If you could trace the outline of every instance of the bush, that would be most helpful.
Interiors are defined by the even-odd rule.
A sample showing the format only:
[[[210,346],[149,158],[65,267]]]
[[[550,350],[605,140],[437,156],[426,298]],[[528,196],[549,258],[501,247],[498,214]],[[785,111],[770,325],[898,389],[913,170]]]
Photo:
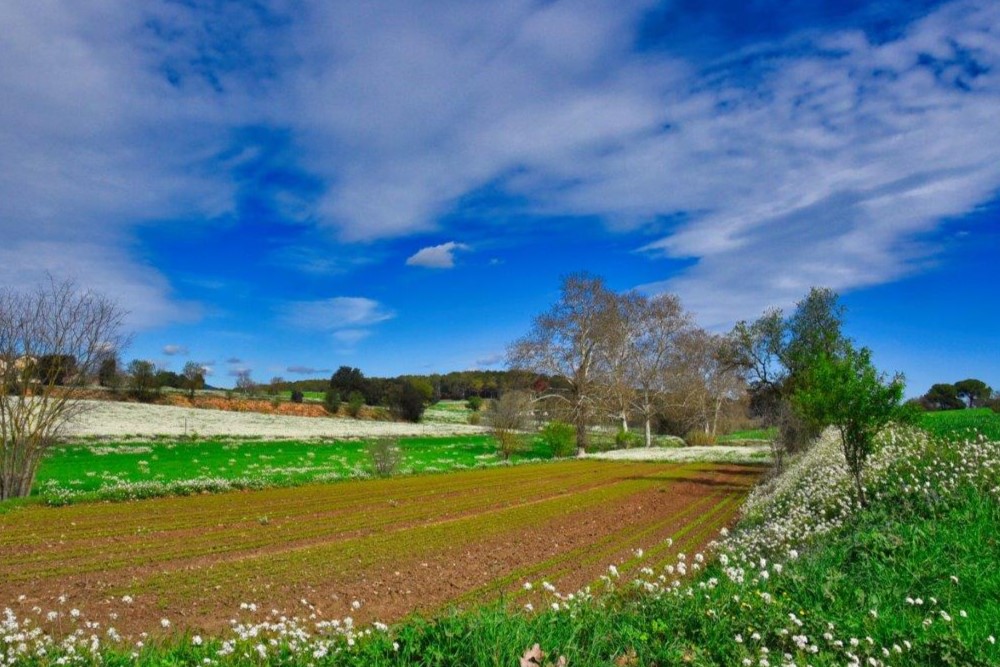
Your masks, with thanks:
[[[324,407],[331,415],[335,415],[338,413],[341,403],[341,397],[339,392],[329,388],[324,395]]]
[[[398,469],[402,456],[397,439],[381,438],[367,443],[366,448],[371,461],[374,474],[380,477],[387,477],[396,473]]]
[[[468,409],[474,412],[478,412],[481,408],[483,404],[483,398],[477,395],[473,395],[468,398],[466,404]]]
[[[355,390],[349,394],[348,399],[347,411],[350,416],[356,418],[360,415],[361,410],[365,402],[364,397],[360,392]]]
[[[482,421],[482,415],[478,412],[474,412],[468,416],[468,423],[471,425],[480,425]]]
[[[625,448],[625,449],[642,446],[644,443],[644,439],[639,433],[622,430],[619,430],[615,437],[615,442],[617,449]]]
[[[703,431],[695,429],[690,431],[684,436],[684,440],[687,446],[710,446],[716,444],[716,440],[714,435]]]
[[[302,391],[298,390],[293,390],[291,393],[291,401],[294,403],[302,403],[304,399],[304,395]]]
[[[984,404],[984,406],[989,408],[995,413],[1000,413],[1000,397],[987,400]]]
[[[425,392],[418,386],[409,381],[405,381],[398,385],[390,395],[391,406],[398,417],[406,421],[414,423],[419,422],[425,409]]]
[[[575,428],[571,425],[567,423],[559,421],[551,421],[545,425],[540,434],[541,441],[549,447],[552,453],[553,457],[567,457],[573,455],[575,448]]]

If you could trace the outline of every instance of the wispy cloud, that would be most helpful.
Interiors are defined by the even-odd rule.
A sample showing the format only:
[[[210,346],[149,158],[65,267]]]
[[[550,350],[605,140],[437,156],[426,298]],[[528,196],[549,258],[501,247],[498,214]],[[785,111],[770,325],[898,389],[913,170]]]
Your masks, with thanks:
[[[189,354],[189,349],[185,346],[177,344],[168,344],[163,347],[163,353],[169,356],[179,356],[177,355],[185,356]]]
[[[446,243],[434,246],[426,247],[420,250],[406,260],[406,265],[428,268],[447,269],[454,267],[455,259],[454,255],[456,251],[469,250],[469,246],[463,243],[451,242]]]
[[[296,365],[286,367],[286,372],[296,375],[315,375],[328,374],[332,372],[331,369],[325,368],[315,368],[310,366]]]
[[[177,299],[166,276],[143,260],[136,239],[137,226],[184,219],[190,225],[225,224],[239,217],[241,200],[254,196],[275,219],[316,233],[316,249],[302,250],[298,235],[274,256],[315,276],[332,275],[353,265],[331,251],[335,243],[389,239],[451,226],[465,196],[488,184],[532,216],[601,220],[613,229],[648,233],[645,255],[687,262],[678,276],[675,262],[664,262],[664,278],[646,288],[676,291],[708,323],[754,314],[766,305],[790,303],[812,283],[847,289],[886,282],[919,268],[935,248],[920,243],[924,235],[997,195],[1000,179],[1000,4],[978,0],[951,1],[878,41],[845,28],[787,34],[769,43],[746,44],[730,59],[706,63],[677,51],[634,48],[653,3],[642,0],[542,3],[508,0],[488,3],[416,5],[403,0],[259,5],[107,2],[100,6],[44,0],[0,5],[8,36],[0,46],[0,153],[26,157],[3,169],[0,190],[0,278],[6,285],[29,281],[38,270],[71,271],[120,298],[140,327],[199,318],[203,309]],[[388,313],[373,301],[296,304],[288,316],[355,342]],[[448,268],[461,244],[442,244],[411,256],[410,265]],[[281,140],[246,144],[247,127]],[[276,179],[266,166],[282,167]]]
[[[370,326],[393,318],[395,314],[377,301],[362,297],[334,297],[322,300],[290,303],[283,308],[284,318],[287,323],[299,328],[323,331],[331,331]]]

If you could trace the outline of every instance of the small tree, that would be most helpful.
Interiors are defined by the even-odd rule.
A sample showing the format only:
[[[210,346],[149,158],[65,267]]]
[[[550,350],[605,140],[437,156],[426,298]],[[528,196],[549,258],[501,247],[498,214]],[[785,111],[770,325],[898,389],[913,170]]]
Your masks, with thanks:
[[[48,281],[29,293],[0,288],[0,500],[29,496],[42,457],[69,421],[89,406],[73,388],[83,386],[96,376],[102,362],[115,354],[127,341],[121,333],[125,314],[117,304],[100,294],[80,289],[71,281],[59,282],[50,277]],[[46,370],[39,376],[35,361],[46,358]]]
[[[467,408],[473,412],[478,412],[481,408],[483,404],[483,398],[477,395],[471,395],[467,400],[466,404]]]
[[[194,398],[195,392],[204,388],[205,384],[204,374],[205,370],[203,366],[193,361],[188,361],[183,368],[182,373],[184,386],[188,390],[190,398]]]
[[[251,372],[248,370],[239,370],[236,375],[235,389],[245,397],[250,397],[255,393],[257,386],[251,376]]]
[[[873,367],[867,347],[858,351],[849,346],[840,357],[823,356],[815,360],[807,383],[795,393],[793,400],[798,410],[810,421],[817,424],[834,426],[839,431],[843,453],[853,478],[861,505],[868,505],[861,478],[864,468],[873,450],[875,435],[890,422],[910,420],[910,414],[901,404],[904,386],[901,375],[888,380]]]
[[[375,475],[381,477],[389,477],[397,472],[402,457],[402,453],[397,440],[389,438],[381,438],[367,443],[366,447]]]
[[[421,418],[426,407],[426,394],[423,388],[408,380],[401,380],[391,387],[388,398],[390,406],[398,417],[409,422],[418,423]]]
[[[927,410],[952,410],[965,408],[965,404],[959,396],[955,385],[948,383],[938,383],[931,386],[927,393],[921,398],[921,402]]]
[[[360,391],[352,391],[348,397],[348,401],[347,412],[351,417],[356,418],[360,415],[362,408],[365,403],[364,397]]]
[[[129,393],[139,401],[150,401],[160,392],[160,386],[157,380],[156,366],[150,361],[138,359],[134,359],[127,367]]]
[[[342,400],[339,392],[333,389],[327,389],[324,395],[324,407],[329,414],[334,415],[338,413]]]
[[[526,428],[530,420],[532,409],[532,402],[531,395],[525,392],[514,391],[503,394],[499,399],[491,400],[485,411],[484,419],[496,443],[497,451],[504,461],[509,460],[512,454],[524,448],[523,432]]]

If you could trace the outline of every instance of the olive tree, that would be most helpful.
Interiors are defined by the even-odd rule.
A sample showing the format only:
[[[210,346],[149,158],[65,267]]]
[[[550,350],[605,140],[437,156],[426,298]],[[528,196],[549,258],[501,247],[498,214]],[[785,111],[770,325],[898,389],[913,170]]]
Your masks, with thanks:
[[[126,341],[122,332],[125,313],[114,301],[98,293],[82,289],[72,281],[58,281],[50,276],[47,281],[28,291],[0,290],[0,500],[30,495],[40,460],[70,420],[89,406],[75,390],[97,378],[102,363],[113,357]],[[39,373],[38,359],[45,359],[44,372]]]

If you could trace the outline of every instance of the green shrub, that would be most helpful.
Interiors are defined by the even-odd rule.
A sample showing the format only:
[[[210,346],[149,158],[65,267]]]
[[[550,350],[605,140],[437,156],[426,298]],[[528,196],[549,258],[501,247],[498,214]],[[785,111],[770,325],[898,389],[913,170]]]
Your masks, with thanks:
[[[618,449],[625,448],[625,449],[642,446],[644,443],[644,439],[639,433],[622,430],[619,430],[615,437],[615,444]]]
[[[397,473],[402,454],[397,440],[389,438],[380,438],[366,444],[367,452],[371,461],[374,474],[380,477],[387,477]]]
[[[687,446],[710,446],[716,444],[716,440],[715,435],[696,429],[690,431],[684,436],[684,440]]]
[[[572,425],[559,421],[553,421],[546,424],[540,434],[541,441],[550,448],[554,457],[564,457],[571,456],[575,450],[575,429]]]
[[[365,402],[362,394],[358,391],[352,391],[348,397],[347,411],[350,416],[356,418],[360,415],[361,410]]]
[[[324,395],[324,407],[330,415],[335,415],[338,413],[341,403],[341,397],[339,392],[333,389],[327,389]]]
[[[474,412],[468,416],[468,423],[471,425],[480,425],[482,421],[482,415],[478,412]]]
[[[483,398],[477,395],[472,395],[467,400],[466,405],[468,409],[474,412],[478,412],[483,404]]]

